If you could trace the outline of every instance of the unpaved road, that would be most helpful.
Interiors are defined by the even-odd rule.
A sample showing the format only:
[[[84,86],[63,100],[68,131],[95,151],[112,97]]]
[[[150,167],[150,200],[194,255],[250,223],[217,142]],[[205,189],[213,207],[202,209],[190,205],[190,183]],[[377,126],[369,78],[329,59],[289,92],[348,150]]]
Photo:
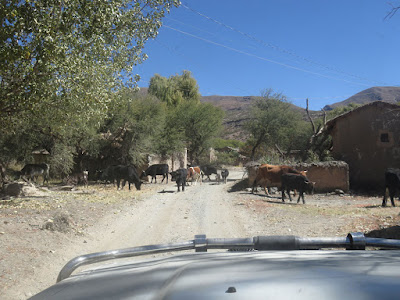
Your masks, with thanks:
[[[225,185],[207,181],[202,184],[188,186],[184,192],[178,193],[175,183],[163,184],[144,184],[142,191],[117,191],[111,186],[105,188],[95,184],[82,194],[71,194],[49,191],[45,197],[26,200],[13,205],[9,204],[0,206],[0,217],[4,220],[0,224],[0,292],[1,299],[26,299],[54,283],[59,271],[67,261],[81,254],[135,246],[190,240],[197,234],[205,234],[209,237],[247,237],[259,235],[292,234],[302,236],[344,236],[350,231],[365,231],[399,224],[399,208],[380,208],[381,197],[328,196],[324,195],[305,196],[308,204],[282,203],[278,195],[268,197],[262,193],[253,195],[243,190],[231,192],[230,188],[243,177],[243,169],[230,169],[229,183]],[[39,229],[54,211],[67,211],[72,221],[71,230],[66,233]],[[40,206],[40,209],[32,210],[32,205]],[[42,208],[45,203],[48,210]]]

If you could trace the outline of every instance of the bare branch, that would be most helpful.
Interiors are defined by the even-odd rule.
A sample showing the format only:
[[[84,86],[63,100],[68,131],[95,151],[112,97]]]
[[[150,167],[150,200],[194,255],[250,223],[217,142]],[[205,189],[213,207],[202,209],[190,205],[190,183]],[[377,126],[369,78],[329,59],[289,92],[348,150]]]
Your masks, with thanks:
[[[315,126],[315,125],[310,115],[309,110],[309,101],[307,97],[306,102],[306,109],[307,115],[312,125],[313,132],[314,134],[316,133]]]
[[[385,16],[384,20],[392,18],[400,8],[400,6],[395,6],[391,3],[388,3],[392,8],[390,12]]]

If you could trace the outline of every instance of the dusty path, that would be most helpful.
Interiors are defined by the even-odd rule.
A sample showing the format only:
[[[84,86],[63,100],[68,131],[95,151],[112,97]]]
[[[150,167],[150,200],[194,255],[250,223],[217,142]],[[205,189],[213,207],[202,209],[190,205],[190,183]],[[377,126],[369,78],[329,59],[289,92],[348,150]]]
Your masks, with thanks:
[[[65,263],[78,255],[114,249],[153,244],[192,240],[196,234],[205,234],[209,237],[247,237],[262,235],[292,234],[302,236],[344,236],[350,231],[366,231],[385,226],[398,225],[400,208],[380,208],[381,197],[331,196],[322,195],[306,196],[307,204],[282,203],[278,194],[268,198],[264,193],[252,194],[246,191],[229,192],[230,188],[243,177],[243,169],[231,169],[228,184],[217,184],[213,181],[188,186],[184,192],[177,193],[176,183],[162,184],[144,184],[142,191],[117,191],[112,186],[104,187],[97,185],[90,187],[89,191],[82,194],[60,193],[49,192],[45,198],[29,199],[14,207],[6,206],[0,207],[0,216],[5,220],[0,223],[0,289],[1,299],[26,299],[54,283],[59,271]],[[68,211],[77,226],[84,226],[66,233],[38,229],[40,222],[45,221],[53,210]],[[44,201],[46,205],[35,211],[32,206],[43,205]]]

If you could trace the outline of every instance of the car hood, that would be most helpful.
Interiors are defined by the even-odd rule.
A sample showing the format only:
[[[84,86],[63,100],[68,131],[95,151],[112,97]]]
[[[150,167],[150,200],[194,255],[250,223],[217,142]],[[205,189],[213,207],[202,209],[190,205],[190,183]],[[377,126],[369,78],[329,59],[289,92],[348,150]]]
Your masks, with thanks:
[[[178,299],[284,299],[296,297],[296,299],[398,299],[400,294],[400,252],[395,250],[379,251],[308,251],[281,251],[221,252],[193,253],[132,263],[132,258],[127,262],[109,264],[79,273],[64,280],[31,298],[35,300],[40,299]]]

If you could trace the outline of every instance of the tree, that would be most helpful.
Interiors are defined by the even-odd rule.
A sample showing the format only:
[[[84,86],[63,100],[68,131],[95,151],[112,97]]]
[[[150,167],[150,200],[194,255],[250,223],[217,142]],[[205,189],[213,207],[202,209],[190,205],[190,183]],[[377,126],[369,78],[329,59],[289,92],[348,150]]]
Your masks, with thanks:
[[[165,103],[169,106],[176,106],[185,101],[189,101],[193,103],[200,103],[200,98],[199,89],[196,81],[191,75],[189,71],[184,70],[181,75],[172,76],[168,78],[163,77],[158,74],[155,75],[151,78],[149,86],[149,93],[155,96]]]
[[[53,0],[39,0],[23,1],[11,0],[0,2],[1,29],[0,34],[0,121],[1,127],[12,127],[16,119],[12,117],[25,112],[34,112],[43,109],[43,104],[53,111],[58,109],[65,112],[66,108],[81,112],[81,117],[87,117],[100,108],[105,110],[113,92],[124,86],[133,87],[138,79],[132,69],[148,57],[142,51],[146,41],[156,36],[161,25],[161,18],[174,6],[180,5],[178,0],[156,0],[130,1],[126,0],[106,1],[72,0],[67,1]]]
[[[312,118],[309,112],[308,106],[308,99],[306,99],[306,110],[308,118],[311,124],[312,132],[309,139],[308,153],[313,155],[319,160],[323,160],[330,159],[329,151],[332,146],[332,141],[330,135],[326,134],[325,127],[327,122],[327,118],[333,119],[340,115],[344,114],[353,110],[361,106],[361,105],[354,103],[349,103],[348,105],[336,107],[336,108],[327,112],[322,109],[323,116],[315,121]]]
[[[163,102],[167,104],[168,109],[166,123],[163,131],[159,133],[156,143],[156,148],[159,154],[166,155],[170,155],[186,146],[188,148],[189,161],[198,161],[200,156],[209,148],[211,141],[218,133],[222,124],[223,111],[211,105],[200,103],[200,98],[199,89],[196,81],[189,71],[183,71],[181,75],[170,76],[169,78],[163,77],[157,74],[151,78],[149,88],[149,94],[154,95]]]
[[[221,109],[216,107],[211,104],[207,103],[194,104],[187,102],[181,104],[177,109],[173,121],[180,129],[182,133],[182,138],[188,150],[188,158],[191,163],[199,163],[200,158],[210,147],[213,140],[219,133],[222,125],[223,113]]]
[[[104,140],[101,152],[102,156],[107,157],[110,163],[121,163],[126,164],[133,163],[139,166],[146,159],[145,154],[153,151],[156,138],[160,133],[164,127],[165,122],[166,108],[159,100],[150,95],[144,96],[130,90],[120,91],[118,98],[110,104],[109,115],[101,131]]]
[[[294,111],[290,104],[282,94],[275,93],[271,90],[266,90],[261,97],[256,98],[252,104],[250,110],[250,116],[244,127],[249,132],[250,136],[248,141],[251,146],[251,159],[254,159],[256,151],[261,145],[266,145],[272,147],[276,145],[287,147],[290,143],[290,132],[296,132],[296,125],[298,120],[302,120],[299,114]]]
[[[189,161],[195,163],[199,163],[201,157],[211,146],[214,139],[219,133],[222,127],[223,111],[219,108],[207,103],[200,103],[196,104],[189,102],[184,102],[176,107],[169,107],[168,109],[166,122],[163,130],[158,134],[154,144],[155,148],[160,155],[172,155],[176,152],[180,151],[185,147],[187,148]]]

